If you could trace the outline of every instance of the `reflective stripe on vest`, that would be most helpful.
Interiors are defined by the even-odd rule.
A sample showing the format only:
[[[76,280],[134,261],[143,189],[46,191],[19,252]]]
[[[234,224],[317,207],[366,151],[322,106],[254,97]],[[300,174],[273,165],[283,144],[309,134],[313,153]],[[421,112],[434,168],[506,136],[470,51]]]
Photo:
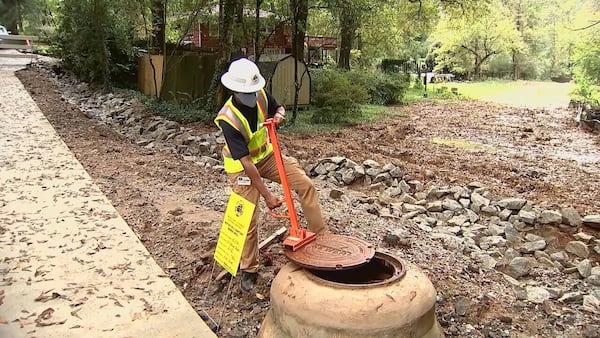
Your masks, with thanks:
[[[252,162],[256,164],[272,152],[272,146],[269,142],[266,128],[261,125],[265,120],[267,115],[268,103],[265,91],[261,90],[257,96],[257,130],[253,133],[246,118],[243,115],[232,103],[232,97],[228,100],[218,114],[214,121],[219,126],[219,121],[224,121],[240,132],[247,144]],[[224,162],[224,168],[227,173],[235,173],[243,171],[243,167],[240,161],[233,159],[226,143],[222,151]]]

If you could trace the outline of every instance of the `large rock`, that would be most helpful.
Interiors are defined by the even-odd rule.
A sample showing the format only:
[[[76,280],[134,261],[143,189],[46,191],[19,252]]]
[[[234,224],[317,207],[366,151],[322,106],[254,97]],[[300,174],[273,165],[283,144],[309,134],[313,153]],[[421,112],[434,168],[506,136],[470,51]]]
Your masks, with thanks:
[[[543,210],[538,220],[538,222],[542,224],[560,224],[562,221],[562,214],[559,212],[551,210]]]
[[[590,276],[592,267],[591,262],[587,258],[576,264],[577,269],[579,273],[582,278],[586,278]]]
[[[582,219],[583,224],[589,226],[593,228],[600,229],[600,215],[587,215]]]
[[[536,287],[530,286],[532,287],[526,287],[527,299],[527,300],[536,304],[541,304],[545,302],[543,301],[549,300],[551,296],[550,292],[546,289],[541,287]]]
[[[458,211],[463,209],[463,207],[460,203],[455,200],[447,198],[443,200],[442,205],[443,209],[448,210],[454,211]]]
[[[490,204],[490,200],[484,197],[480,194],[474,191],[471,195],[471,199],[472,203],[471,207],[473,211],[478,212],[480,211],[482,207],[487,206]]]
[[[568,208],[563,208],[561,209],[562,219],[562,223],[568,225],[575,227],[579,227],[582,223],[582,221],[581,217],[575,208],[571,207],[566,207]]]
[[[533,267],[529,258],[521,257],[516,257],[510,261],[507,272],[511,277],[517,278],[528,275]]]
[[[527,202],[527,200],[519,198],[506,198],[497,202],[500,207],[511,210],[520,210]]]
[[[545,240],[541,238],[541,240],[532,241],[530,242],[526,242],[521,248],[521,252],[524,253],[532,253],[536,251],[545,249],[547,244]]]
[[[580,241],[570,241],[566,246],[564,250],[568,252],[582,258],[587,258],[589,255],[589,249],[586,244]]]
[[[373,160],[366,160],[363,162],[363,166],[366,168],[379,168],[380,166],[381,165],[377,162]]]
[[[536,213],[532,211],[521,210],[518,214],[519,217],[521,221],[527,224],[534,224],[537,218]]]

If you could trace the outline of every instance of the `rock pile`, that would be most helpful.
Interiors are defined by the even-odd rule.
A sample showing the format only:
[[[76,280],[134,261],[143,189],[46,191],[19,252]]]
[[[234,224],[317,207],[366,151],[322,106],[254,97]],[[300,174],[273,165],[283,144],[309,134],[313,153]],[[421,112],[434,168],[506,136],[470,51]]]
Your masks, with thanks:
[[[88,117],[102,122],[112,126],[114,130],[137,144],[146,148],[162,151],[168,151],[182,155],[187,160],[204,167],[222,170],[221,155],[221,148],[225,142],[220,132],[208,133],[200,135],[194,135],[192,129],[162,117],[149,114],[143,105],[139,103],[137,99],[91,89],[88,85],[65,73],[58,73],[54,71],[55,64],[51,62],[39,62],[33,65],[40,71],[50,76],[61,89],[62,99],[76,106]]]
[[[506,274],[506,279],[514,285],[519,296],[531,302],[541,304],[549,300],[576,302],[591,312],[600,314],[600,268],[590,255],[600,255],[600,239],[581,231],[582,224],[600,229],[600,215],[588,215],[582,218],[574,207],[565,207],[558,210],[541,208],[522,198],[496,198],[479,183],[474,182],[465,187],[431,187],[426,189],[424,183],[417,180],[406,179],[399,167],[392,164],[381,165],[373,160],[368,160],[360,164],[343,157],[330,157],[304,168],[310,175],[340,186],[356,184],[366,185],[374,194],[359,196],[344,193],[343,188],[330,190],[330,198],[342,200],[354,207],[388,219],[411,223],[435,239],[442,241],[446,249],[469,255],[477,264],[476,269],[496,269]],[[536,279],[549,274],[560,276],[570,275],[578,280],[575,291],[547,286],[548,278]],[[398,228],[389,232],[384,239],[389,245],[405,245],[406,229]],[[563,245],[552,236],[560,232],[574,234],[572,240]],[[546,238],[544,233],[553,234]]]

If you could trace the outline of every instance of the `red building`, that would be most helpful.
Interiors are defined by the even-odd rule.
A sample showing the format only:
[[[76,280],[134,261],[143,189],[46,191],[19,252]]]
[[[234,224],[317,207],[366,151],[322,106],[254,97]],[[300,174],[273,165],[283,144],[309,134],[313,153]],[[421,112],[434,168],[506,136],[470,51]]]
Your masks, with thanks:
[[[333,60],[337,60],[337,38],[333,37],[305,36],[305,46],[306,50],[305,61],[310,64],[320,64],[328,58],[332,58]],[[277,55],[290,54],[292,50],[292,31],[290,27],[280,23],[275,26],[273,31],[264,45],[263,55]],[[197,47],[219,49],[218,24],[200,23],[195,27],[191,33],[190,41]],[[253,50],[252,46],[247,46],[247,54],[252,56]]]

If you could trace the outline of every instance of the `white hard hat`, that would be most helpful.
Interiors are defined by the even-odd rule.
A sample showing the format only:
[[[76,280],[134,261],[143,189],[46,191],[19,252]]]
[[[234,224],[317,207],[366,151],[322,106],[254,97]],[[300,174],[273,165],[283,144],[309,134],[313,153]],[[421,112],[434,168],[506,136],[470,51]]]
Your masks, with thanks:
[[[244,93],[250,93],[255,92],[263,88],[265,84],[265,80],[260,73],[258,68],[255,63],[245,58],[241,58],[231,63],[227,72],[221,76],[221,80],[222,84],[229,89],[235,92]]]

